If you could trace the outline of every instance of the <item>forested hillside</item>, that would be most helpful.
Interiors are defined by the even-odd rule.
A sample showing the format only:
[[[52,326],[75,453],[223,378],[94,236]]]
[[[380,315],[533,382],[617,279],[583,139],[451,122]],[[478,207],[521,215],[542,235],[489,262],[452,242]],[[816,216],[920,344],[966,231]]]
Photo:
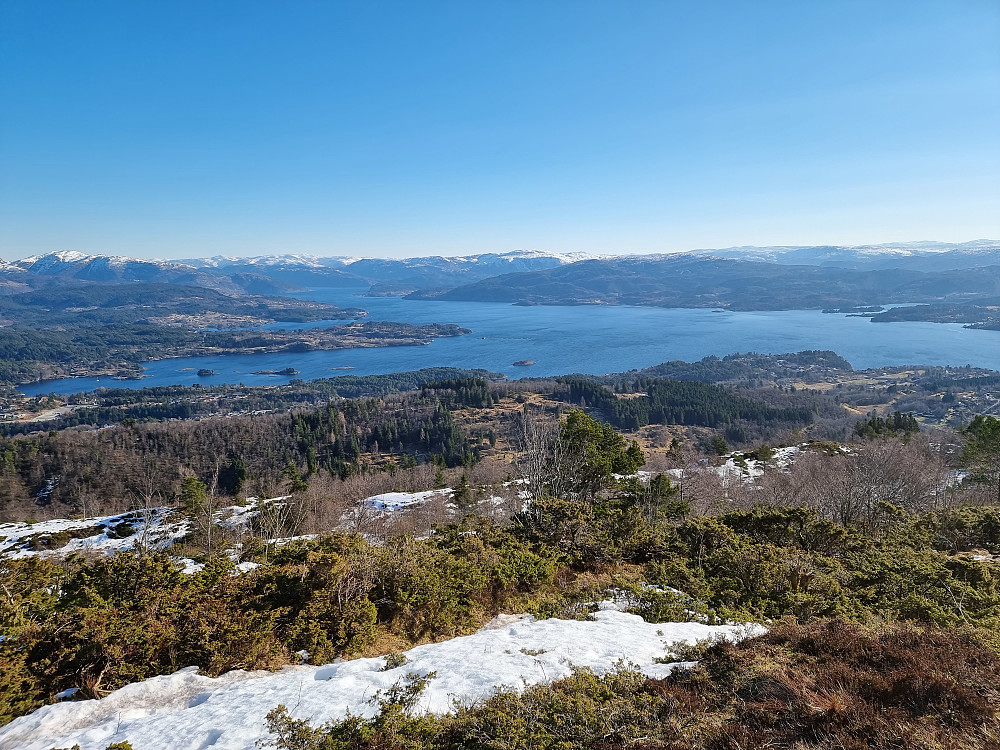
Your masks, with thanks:
[[[309,476],[322,472],[343,478],[363,471],[433,462],[448,466],[474,463],[489,434],[472,435],[458,428],[450,411],[434,398],[407,397],[346,401],[307,411],[195,421],[129,424],[95,432],[64,431],[32,435],[0,441],[0,513],[9,517],[14,507],[31,514],[36,502],[80,508],[87,500],[94,511],[99,505],[109,510],[124,510],[135,492],[153,490],[168,499],[178,494],[183,477],[192,474],[209,483],[215,483],[220,494],[233,495],[252,489],[255,494],[278,494],[288,476]]]
[[[628,388],[626,399],[608,388],[586,380],[567,380],[569,402],[598,407],[613,424],[624,429],[634,429],[651,424],[697,425],[714,428],[730,425],[739,421],[765,425],[775,423],[790,425],[806,425],[813,421],[816,409],[805,406],[773,407],[762,401],[738,395],[724,388],[695,381],[676,381],[652,378],[639,378],[625,385],[619,385],[620,389]]]
[[[380,542],[350,531],[276,542],[249,536],[210,547],[200,572],[184,575],[168,553],[137,549],[104,559],[0,559],[0,579],[9,595],[0,601],[0,717],[8,721],[67,691],[95,698],[126,684],[195,663],[210,675],[236,668],[270,669],[304,658],[318,665],[338,656],[387,654],[386,670],[405,664],[409,646],[472,632],[500,612],[530,612],[539,618],[587,618],[599,599],[611,597],[649,622],[766,622],[771,633],[739,644],[706,644],[665,654],[662,660],[690,662],[666,678],[650,679],[625,667],[602,677],[582,672],[545,690],[502,694],[442,716],[420,717],[409,713],[434,673],[399,681],[372,718],[350,718],[317,728],[277,705],[268,718],[273,747],[313,750],[347,747],[449,747],[487,735],[504,747],[561,747],[564,740],[592,744],[606,710],[621,716],[613,737],[658,748],[732,747],[731,738],[752,743],[797,742],[799,747],[826,747],[813,732],[836,732],[844,747],[897,747],[871,732],[910,737],[916,747],[989,749],[996,734],[997,623],[1000,619],[1000,508],[978,503],[974,484],[942,493],[939,479],[919,480],[929,465],[928,446],[882,436],[806,463],[747,494],[711,495],[662,475],[642,483],[633,473],[647,458],[616,431],[572,410],[546,440],[518,460],[531,501],[507,516],[483,517],[489,504],[453,505],[452,520],[421,539],[399,534]],[[990,418],[970,426],[964,459],[987,479],[991,464],[980,459],[1000,454]],[[302,438],[336,428],[341,412],[292,423]],[[473,401],[485,395],[472,380],[449,385],[455,399]],[[305,489],[293,485],[283,503],[301,503]],[[686,721],[672,711],[681,698],[689,708]],[[819,699],[831,709],[802,714]],[[561,724],[568,710],[575,718],[572,730]],[[830,485],[834,474],[847,478],[840,488]],[[197,520],[197,504],[181,506]],[[772,492],[788,479],[787,495]]]
[[[207,675],[384,654],[388,670],[406,664],[408,648],[474,632],[502,612],[587,621],[602,599],[651,623],[763,623],[771,632],[739,643],[676,647],[661,660],[693,662],[656,679],[626,667],[599,676],[581,672],[540,691],[506,692],[443,715],[412,714],[433,673],[399,680],[374,713],[317,726],[274,699],[261,740],[282,749],[466,746],[488,730],[500,747],[562,747],[564,742],[595,744],[598,719],[610,710],[632,717],[617,724],[614,741],[667,749],[785,741],[818,748],[814,731],[836,731],[844,747],[895,747],[869,735],[892,727],[923,748],[989,748],[1000,727],[995,706],[1000,614],[1000,420],[980,415],[958,432],[924,433],[914,415],[900,412],[852,417],[833,397],[810,389],[728,386],[631,374],[603,379],[495,381],[475,372],[439,371],[295,386],[241,396],[273,400],[279,411],[179,420],[126,421],[104,429],[71,428],[9,436],[0,441],[0,511],[7,522],[62,517],[65,522],[0,524],[0,631],[0,722],[7,722],[56,700],[96,698],[137,681],[196,665]],[[805,720],[800,713],[819,696],[837,711]],[[770,445],[748,439],[752,433],[793,436],[795,442]],[[381,394],[358,398],[337,396],[339,385]],[[672,719],[676,699],[690,705],[690,722]],[[873,679],[872,648],[890,672]],[[579,723],[570,731],[560,723],[567,709]],[[742,451],[725,447],[726,435],[742,439]],[[841,440],[816,439],[837,424]],[[808,354],[795,367],[832,360]],[[304,401],[288,412],[290,393]]]
[[[419,464],[438,464],[444,467],[471,466],[487,455],[497,460],[517,448],[519,423],[525,413],[550,425],[566,410],[582,406],[619,429],[633,431],[652,425],[676,428],[673,436],[693,445],[721,436],[737,445],[807,427],[819,438],[846,436],[856,421],[831,399],[814,393],[786,393],[773,388],[737,389],[695,382],[643,377],[618,380],[615,390],[592,380],[570,379],[515,382],[489,380],[481,372],[440,369],[389,376],[348,376],[275,388],[158,388],[139,391],[106,389],[59,421],[57,431],[44,422],[5,425],[6,438],[0,438],[0,518],[16,513],[46,516],[84,507],[120,512],[137,493],[154,491],[164,498],[176,497],[185,476],[192,475],[224,495],[278,493],[292,475],[308,479],[323,475],[343,480],[355,475],[384,474]],[[373,394],[370,398],[344,398],[355,393]]]
[[[550,269],[503,275],[454,288],[444,293],[414,293],[409,298],[567,305],[595,304],[616,305],[647,305],[665,307],[717,307],[735,310],[821,309],[896,303],[966,301],[979,297],[995,297],[1000,276],[1000,265],[926,272],[897,268],[854,269],[812,265],[784,265],[753,260],[735,260],[681,254],[654,256],[635,256],[583,261]]]

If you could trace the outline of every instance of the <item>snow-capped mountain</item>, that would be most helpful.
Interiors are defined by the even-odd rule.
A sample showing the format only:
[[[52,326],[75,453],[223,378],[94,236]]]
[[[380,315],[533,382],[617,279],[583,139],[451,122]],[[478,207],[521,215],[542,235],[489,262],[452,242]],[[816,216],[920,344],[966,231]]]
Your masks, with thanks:
[[[215,273],[183,262],[139,259],[123,256],[93,255],[70,251],[41,254],[9,262],[0,262],[0,286],[6,286],[15,291],[69,283],[172,283],[208,287],[228,294],[259,293],[274,293],[286,290],[286,286],[258,273]]]
[[[484,253],[456,256],[419,256],[408,258],[379,258],[360,256],[321,256],[297,253],[242,257],[222,255],[205,258],[184,259],[175,262],[198,268],[228,268],[234,266],[329,268],[345,268],[360,262],[398,263],[412,266],[421,265],[453,266],[474,264],[483,265],[504,265],[512,266],[549,262],[553,260],[559,263],[571,263],[580,260],[599,258],[603,256],[580,252],[563,253],[534,250],[517,250],[503,253]]]
[[[696,260],[709,257],[786,265],[802,265],[861,270],[903,269],[909,271],[938,272],[1000,265],[1000,241],[979,240],[965,243],[916,242],[852,246],[752,246],[696,250],[686,253],[604,256],[581,253],[553,253],[536,250],[404,258],[324,257],[306,254],[278,254],[250,257],[221,256],[179,260],[145,260],[122,256],[90,255],[73,251],[54,252],[9,262],[0,261],[0,292],[9,293],[61,283],[121,283],[126,282],[177,283],[208,287],[229,294],[253,293],[270,294],[310,287],[345,287],[383,296],[419,292],[437,293],[504,275],[549,271],[580,262],[620,262],[630,259],[646,262],[687,257]]]
[[[0,288],[16,291],[59,283],[121,283],[125,282],[178,283],[209,287],[228,293],[277,293],[303,287],[347,287],[387,294],[413,291],[417,289],[444,289],[506,273],[526,272],[556,267],[591,257],[582,253],[550,253],[534,250],[523,250],[504,253],[485,253],[451,257],[439,256],[404,258],[322,257],[304,254],[280,254],[252,257],[221,256],[179,260],[150,260],[66,251],[47,253],[9,262],[0,262]]]
[[[692,254],[732,259],[770,262],[785,265],[822,265],[846,268],[903,268],[922,271],[940,271],[1000,264],[1000,240],[976,240],[963,243],[950,243],[926,241],[852,246],[775,246],[764,247],[746,246],[717,249],[697,249]]]
[[[250,257],[217,256],[205,259],[184,259],[182,263],[203,270],[222,273],[251,272],[263,274],[282,282],[307,286],[338,286],[371,287],[375,293],[391,293],[421,289],[443,289],[506,273],[535,271],[597,257],[583,253],[552,253],[535,250],[519,250],[503,253],[483,253],[458,256],[434,256],[403,258],[371,258],[352,256],[323,257],[304,254],[271,255]]]
[[[226,269],[235,266],[251,266],[263,268],[276,267],[329,268],[342,268],[358,258],[336,257],[338,256],[322,257],[306,254],[275,254],[271,255],[247,257],[220,255],[204,258],[185,259],[178,262],[198,268]]]
[[[195,267],[176,262],[137,259],[124,256],[90,255],[74,251],[61,251],[32,256],[9,264],[32,274],[69,276],[80,279],[97,281],[130,280],[146,281],[157,274],[170,273],[196,273]]]

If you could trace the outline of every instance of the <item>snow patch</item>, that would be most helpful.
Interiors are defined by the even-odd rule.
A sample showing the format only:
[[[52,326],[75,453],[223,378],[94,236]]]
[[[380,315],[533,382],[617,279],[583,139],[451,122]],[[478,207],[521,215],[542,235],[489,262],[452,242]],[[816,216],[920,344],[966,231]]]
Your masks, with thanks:
[[[419,701],[419,711],[448,712],[455,701],[478,701],[500,688],[516,689],[569,676],[575,666],[605,673],[622,663],[633,663],[651,676],[662,677],[678,665],[656,664],[676,642],[692,643],[709,638],[738,638],[765,632],[763,627],[712,626],[696,623],[647,623],[637,616],[609,609],[594,613],[594,621],[540,620],[522,616],[500,616],[476,634],[411,649],[403,666],[384,671],[385,658],[368,658],[317,666],[289,666],[275,673],[235,671],[216,678],[203,677],[193,668],[129,685],[100,700],[75,701],[46,706],[0,729],[0,750],[47,750],[79,744],[83,750],[101,750],[113,742],[129,741],[134,747],[192,750],[210,745],[215,750],[246,750],[267,736],[263,717],[278,704],[285,704],[294,717],[318,723],[344,718],[348,711],[370,717],[376,710],[366,701],[378,690],[385,690],[410,672],[438,672]]]
[[[438,489],[411,493],[401,492],[391,492],[373,496],[366,499],[365,503],[377,510],[388,511],[397,511],[423,504],[436,496],[450,499],[454,491],[449,488]]]
[[[145,547],[149,549],[165,549],[189,533],[191,523],[185,519],[176,520],[176,511],[168,507],[159,507],[144,511],[131,511],[126,513],[89,519],[58,519],[35,523],[21,522],[0,524],[0,556],[13,559],[33,556],[56,557],[87,551],[108,555],[121,551]],[[96,533],[71,539],[60,547],[48,549],[43,546],[45,538],[69,532],[78,532],[93,528]]]
[[[782,471],[787,471],[794,461],[797,454],[802,450],[802,446],[791,446],[773,449],[772,457],[765,462],[753,458],[744,459],[742,453],[738,452],[729,455],[725,463],[716,469],[721,477],[725,478],[742,476],[748,483],[763,476],[766,469]]]

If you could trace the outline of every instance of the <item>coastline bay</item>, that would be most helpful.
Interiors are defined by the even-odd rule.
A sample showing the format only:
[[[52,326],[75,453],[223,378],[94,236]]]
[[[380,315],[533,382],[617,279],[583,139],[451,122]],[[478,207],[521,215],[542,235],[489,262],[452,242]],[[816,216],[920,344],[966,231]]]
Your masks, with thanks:
[[[157,385],[223,384],[274,385],[288,382],[290,376],[257,374],[253,371],[295,368],[305,380],[348,374],[361,375],[380,374],[440,366],[489,369],[512,378],[577,373],[599,374],[643,368],[670,360],[694,361],[710,355],[723,356],[736,352],[778,353],[811,349],[835,350],[858,369],[898,365],[970,365],[1000,370],[1000,331],[964,329],[960,324],[909,322],[873,324],[866,319],[811,310],[732,312],[707,309],[595,306],[517,306],[504,303],[453,302],[407,300],[397,297],[361,297],[358,289],[312,289],[295,297],[367,309],[369,320],[414,323],[453,323],[473,330],[469,335],[434,340],[430,345],[309,352],[175,358],[147,362],[143,379],[68,378],[25,385],[19,389],[27,395],[81,392],[104,386],[138,388]],[[267,327],[311,327],[316,324],[273,324]],[[197,370],[214,370],[217,374],[199,378]],[[514,362],[532,360],[532,366],[514,366]]]

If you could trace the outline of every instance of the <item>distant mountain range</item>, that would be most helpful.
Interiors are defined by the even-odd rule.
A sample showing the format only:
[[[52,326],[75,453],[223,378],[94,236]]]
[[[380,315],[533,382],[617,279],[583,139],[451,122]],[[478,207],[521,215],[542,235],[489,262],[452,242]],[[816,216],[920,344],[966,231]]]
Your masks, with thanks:
[[[91,255],[71,251],[50,253],[9,262],[0,261],[0,292],[4,287],[9,293],[66,282],[120,283],[128,281],[154,283],[177,283],[208,287],[227,293],[273,294],[304,287],[327,286],[370,287],[373,294],[400,294],[419,289],[445,290],[468,282],[512,272],[527,272],[555,267],[589,257],[582,254],[552,254],[535,251],[518,251],[500,254],[488,253],[457,257],[436,256],[398,259],[335,257],[324,258],[305,255],[278,255],[244,258],[221,256],[206,259],[164,260],[145,260],[119,256]]]
[[[682,254],[661,256],[633,256],[586,261],[535,272],[502,275],[441,292],[417,292],[408,296],[415,299],[508,302],[520,304],[573,305],[587,304],[680,307],[713,307],[737,310],[816,309],[919,302],[961,302],[1000,295],[1000,265],[932,271],[911,270],[906,268],[849,268],[821,265],[788,265],[777,263]]]
[[[590,257],[584,254],[553,254],[536,251],[515,251],[506,253],[487,253],[453,257],[437,256],[396,259],[385,258],[321,257],[305,255],[277,255],[243,258],[222,256],[206,259],[191,259],[182,262],[193,267],[229,273],[235,271],[259,273],[284,282],[306,286],[371,286],[371,294],[399,294],[421,289],[445,290],[466,283],[507,273],[536,271],[559,266]]]
[[[919,242],[854,246],[809,246],[741,247],[692,251],[697,255],[742,260],[753,260],[790,265],[816,265],[846,268],[905,268],[909,270],[938,271],[1000,264],[1000,240],[977,240],[963,243]]]
[[[407,295],[412,298],[475,301],[500,301],[525,304],[618,304],[741,309],[823,308],[908,302],[958,303],[1000,295],[1000,241],[981,240],[963,243],[916,242],[885,245],[742,247],[657,255],[603,256],[522,251],[394,259],[349,257],[323,257],[295,254],[240,258],[227,256],[170,261],[64,252],[56,252],[8,262],[0,261],[0,293],[14,293],[66,284],[144,282],[200,286],[231,295],[286,293],[308,287],[343,287],[366,290],[369,295]]]
[[[15,293],[54,286],[85,283],[116,283],[130,282],[179,284],[209,288],[230,295],[253,294],[273,294],[291,291],[291,286],[261,274],[234,269],[234,273],[216,274],[181,262],[147,260],[118,256],[91,255],[75,252],[55,252],[9,262],[0,261],[0,292]]]

